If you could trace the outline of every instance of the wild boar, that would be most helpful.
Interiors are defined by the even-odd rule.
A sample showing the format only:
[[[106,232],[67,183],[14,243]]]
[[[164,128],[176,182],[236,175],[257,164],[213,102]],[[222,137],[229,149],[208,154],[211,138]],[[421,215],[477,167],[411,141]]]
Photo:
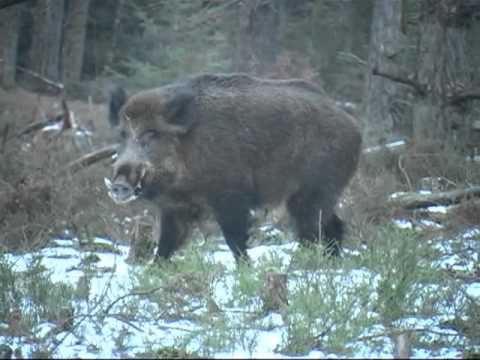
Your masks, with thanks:
[[[343,223],[333,210],[341,194],[356,170],[361,146],[361,134],[354,118],[341,109],[314,84],[300,80],[276,80],[262,79],[243,74],[202,74],[159,88],[143,91],[130,97],[114,117],[119,117],[126,140],[114,164],[112,179],[106,181],[110,196],[116,203],[125,203],[141,197],[155,204],[159,214],[153,233],[158,238],[157,257],[168,258],[185,242],[194,224],[212,215],[219,225],[226,241],[237,261],[248,260],[247,245],[251,209],[285,206],[295,227],[299,242],[305,245],[316,243],[319,237],[319,213],[321,209],[322,237],[330,254],[338,255],[344,230]]]

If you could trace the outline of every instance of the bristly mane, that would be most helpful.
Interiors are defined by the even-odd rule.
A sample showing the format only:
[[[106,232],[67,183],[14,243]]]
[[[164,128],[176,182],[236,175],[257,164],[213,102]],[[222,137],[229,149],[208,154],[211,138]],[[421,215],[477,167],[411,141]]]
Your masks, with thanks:
[[[206,87],[214,85],[217,87],[227,88],[236,87],[247,87],[256,84],[263,85],[282,86],[291,86],[300,88],[320,94],[325,95],[325,90],[317,84],[301,79],[296,78],[288,79],[269,79],[256,77],[245,73],[219,74],[213,74],[205,73],[192,76],[186,79],[193,88],[202,87]]]

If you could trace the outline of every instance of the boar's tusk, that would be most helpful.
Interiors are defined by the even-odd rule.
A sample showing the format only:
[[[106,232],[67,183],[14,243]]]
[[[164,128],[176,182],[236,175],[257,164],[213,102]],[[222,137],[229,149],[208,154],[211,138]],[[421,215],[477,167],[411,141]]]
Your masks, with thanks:
[[[104,180],[104,182],[108,190],[110,191],[112,187],[112,183],[109,179],[105,177]]]
[[[142,167],[140,175],[139,182],[138,182],[140,185],[143,180],[145,176],[147,171],[146,167]]]
[[[135,197],[137,197],[141,194],[142,190],[141,184],[138,184],[135,188],[133,193]]]

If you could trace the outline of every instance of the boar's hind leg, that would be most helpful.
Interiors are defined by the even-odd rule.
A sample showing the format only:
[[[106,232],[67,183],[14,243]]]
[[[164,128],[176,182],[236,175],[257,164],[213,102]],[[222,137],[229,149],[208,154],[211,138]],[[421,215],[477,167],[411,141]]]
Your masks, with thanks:
[[[318,242],[319,234],[319,211],[322,210],[322,239],[326,246],[326,254],[338,256],[340,252],[340,246],[343,235],[343,222],[332,210],[335,203],[334,199],[323,196],[317,192],[301,191],[291,196],[287,203],[287,207],[290,214],[294,221],[299,239],[302,245],[308,246]]]
[[[325,238],[324,238],[327,249],[326,250],[326,254],[336,256],[340,255],[341,246],[341,242],[343,238],[344,234],[344,224],[342,220],[333,212],[328,221],[322,224],[324,231]]]
[[[163,212],[161,216],[160,224],[157,225],[159,231],[154,231],[154,235],[159,236],[157,250],[157,259],[168,259],[184,242],[187,236],[189,223],[184,218],[184,214],[173,212]]]
[[[251,222],[250,213],[253,203],[252,197],[247,194],[239,192],[227,192],[229,193],[217,194],[211,199],[210,204],[213,209],[216,219],[222,231],[227,244],[232,252],[237,262],[241,261],[248,262],[247,245],[248,233]]]

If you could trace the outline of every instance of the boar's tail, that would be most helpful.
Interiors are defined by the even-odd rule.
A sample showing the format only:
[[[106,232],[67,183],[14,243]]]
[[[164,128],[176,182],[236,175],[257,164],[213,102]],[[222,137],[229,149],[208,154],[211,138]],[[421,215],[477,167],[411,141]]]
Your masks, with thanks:
[[[119,86],[115,86],[112,90],[110,94],[109,107],[109,113],[108,117],[111,127],[115,127],[119,125],[120,120],[119,115],[120,110],[127,100],[128,96],[126,92],[123,88]]]

